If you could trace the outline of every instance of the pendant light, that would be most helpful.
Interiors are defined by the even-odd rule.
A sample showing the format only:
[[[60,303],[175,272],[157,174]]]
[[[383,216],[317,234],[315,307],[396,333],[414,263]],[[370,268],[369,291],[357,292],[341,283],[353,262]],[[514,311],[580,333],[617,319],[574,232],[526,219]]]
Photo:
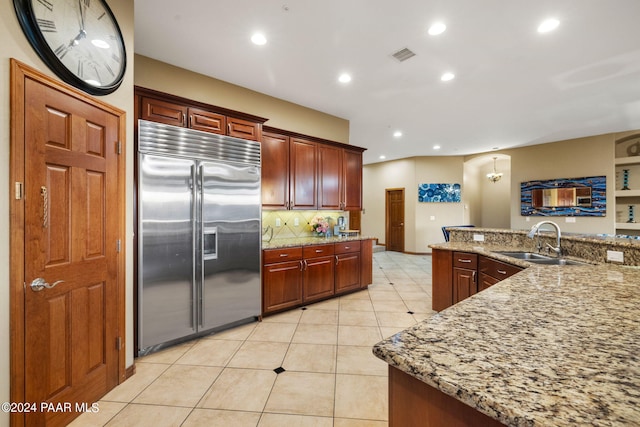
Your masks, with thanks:
[[[495,183],[501,179],[503,175],[503,173],[498,173],[496,170],[496,163],[497,157],[493,157],[493,163],[494,161],[493,168],[493,172],[486,175],[488,180],[492,182],[493,183]]]

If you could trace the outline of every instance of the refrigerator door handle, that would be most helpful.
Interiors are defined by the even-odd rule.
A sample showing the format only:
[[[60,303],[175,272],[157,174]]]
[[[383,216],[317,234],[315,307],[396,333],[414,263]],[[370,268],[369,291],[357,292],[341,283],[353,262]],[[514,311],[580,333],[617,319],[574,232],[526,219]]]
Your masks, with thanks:
[[[198,282],[196,275],[197,269],[196,263],[197,243],[198,242],[197,237],[198,230],[197,228],[198,220],[195,216],[195,212],[197,204],[197,184],[196,186],[197,174],[196,165],[192,164],[190,168],[191,175],[189,185],[192,195],[191,206],[192,212],[191,210],[192,247],[192,300],[195,301],[199,300]],[[191,326],[194,330],[197,329],[198,319],[198,312],[194,309],[192,304]]]

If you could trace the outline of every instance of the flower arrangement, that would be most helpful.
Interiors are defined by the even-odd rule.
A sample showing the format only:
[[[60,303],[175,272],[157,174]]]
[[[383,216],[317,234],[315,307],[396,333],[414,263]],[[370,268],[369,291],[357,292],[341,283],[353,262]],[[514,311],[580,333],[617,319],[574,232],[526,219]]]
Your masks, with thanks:
[[[329,229],[329,223],[328,218],[325,218],[321,216],[316,216],[311,220],[310,224],[312,231],[318,235],[324,235]]]

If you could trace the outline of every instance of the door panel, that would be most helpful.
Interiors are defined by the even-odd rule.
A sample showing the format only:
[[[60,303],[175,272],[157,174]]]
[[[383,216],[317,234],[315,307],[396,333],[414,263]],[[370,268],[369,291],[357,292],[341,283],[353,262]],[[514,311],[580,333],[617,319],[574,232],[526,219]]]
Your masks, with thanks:
[[[219,162],[201,162],[202,196],[202,231],[205,235],[202,245],[204,254],[202,260],[197,260],[203,264],[201,295],[202,304],[199,323],[202,331],[222,326],[226,324],[260,315],[261,309],[260,255],[261,251],[260,212],[260,168],[253,166],[236,165]]]
[[[386,250],[393,251],[404,252],[404,235],[405,231],[404,222],[404,213],[405,209],[404,200],[404,189],[398,189],[396,190],[386,190],[386,221],[387,225],[386,230]]]
[[[139,346],[144,354],[149,347],[183,337],[196,332],[195,317],[193,306],[196,296],[194,274],[194,257],[193,188],[195,176],[195,163],[190,160],[146,154],[139,154],[139,192],[140,220],[138,285],[139,322]]]
[[[120,120],[116,115],[32,80],[25,80],[24,144],[25,166],[24,266],[26,287],[24,297],[25,402],[94,402],[117,384],[119,352],[116,346],[118,331],[118,261],[117,244],[120,220],[117,146]],[[40,412],[26,415],[25,420],[27,425],[64,425],[76,416],[76,412]],[[29,285],[38,277],[54,287],[35,291]]]

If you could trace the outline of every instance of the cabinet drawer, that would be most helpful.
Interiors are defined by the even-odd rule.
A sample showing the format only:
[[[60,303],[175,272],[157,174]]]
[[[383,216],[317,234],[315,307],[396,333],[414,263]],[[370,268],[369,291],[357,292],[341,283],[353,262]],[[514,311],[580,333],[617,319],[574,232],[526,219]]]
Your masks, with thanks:
[[[335,254],[341,254],[346,253],[359,252],[360,248],[361,242],[357,240],[353,241],[334,243]]]
[[[303,246],[303,258],[306,259],[317,257],[325,256],[334,254],[334,244],[327,244],[323,245]]]
[[[287,247],[287,248],[263,250],[263,264],[268,264],[278,262],[291,261],[298,260],[302,259],[302,247]]]
[[[482,256],[480,259],[479,266],[480,264],[479,270],[480,272],[492,277],[500,280],[505,279],[518,272],[522,270],[522,268],[506,263]]]
[[[478,256],[477,254],[461,252],[453,252],[453,267],[469,269],[473,270],[477,269],[478,261]]]
[[[260,137],[260,129],[258,124],[253,122],[231,117],[227,117],[227,135],[235,137],[250,140],[259,141]]]

